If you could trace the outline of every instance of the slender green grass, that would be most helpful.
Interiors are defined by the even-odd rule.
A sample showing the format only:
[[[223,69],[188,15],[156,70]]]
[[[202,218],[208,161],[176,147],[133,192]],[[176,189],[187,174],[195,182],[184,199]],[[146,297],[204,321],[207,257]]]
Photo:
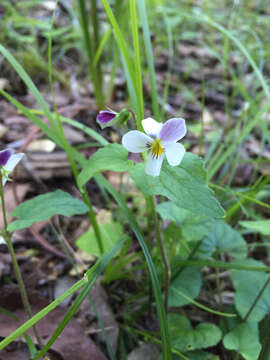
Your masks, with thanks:
[[[217,315],[223,317],[234,317],[238,316],[236,314],[228,313],[224,313],[210,308],[194,300],[188,296],[178,289],[174,288],[173,287],[173,291],[184,298],[197,307],[201,308],[203,310],[212,314]]]
[[[61,304],[65,299],[73,294],[81,288],[84,287],[83,291],[80,295],[75,301],[58,327],[53,336],[55,336],[57,331],[59,334],[53,338],[53,342],[61,333],[65,326],[72,317],[91,288],[108,263],[111,261],[123,244],[123,241],[118,241],[115,245],[110,251],[102,256],[93,267],[90,268],[85,274],[84,278],[78,281],[69,289],[31,318],[22,325],[10,335],[0,342],[0,350],[4,349],[5,347],[25,332],[44,317],[55,308]],[[49,349],[48,347],[46,351]]]
[[[136,5],[135,0],[129,0],[132,30],[133,43],[134,53],[135,73],[136,89],[136,94],[138,105],[137,117],[138,119],[137,121],[140,125],[144,115],[143,91],[142,75],[141,66],[141,61],[139,41],[138,26],[137,22]]]
[[[270,267],[268,266],[255,266],[241,265],[233,262],[229,263],[224,262],[220,261],[200,260],[185,260],[179,259],[179,261],[177,260],[174,261],[174,266],[207,266],[215,268],[220,268],[234,270],[258,271],[261,272],[270,272]],[[175,277],[177,276],[177,272],[174,276]]]
[[[83,38],[85,46],[87,52],[89,69],[90,76],[93,82],[95,96],[97,104],[100,109],[104,108],[104,99],[101,80],[102,76],[100,70],[98,66],[94,66],[94,53],[95,49],[94,47],[93,40],[89,31],[89,26],[88,13],[85,4],[85,0],[78,0],[78,5],[80,17],[80,21]],[[91,9],[91,13],[94,9]],[[94,23],[92,27],[95,27]]]
[[[60,323],[47,343],[34,358],[33,360],[37,360],[47,352],[53,344],[63,331],[66,326],[73,317],[93,286],[97,279],[104,270],[108,264],[113,258],[123,245],[124,241],[118,241],[115,245],[108,253],[104,254],[98,262],[98,265],[95,265],[95,270],[90,272],[91,268],[85,275],[85,276],[87,284],[84,287],[84,288],[69,309],[63,319]]]
[[[103,52],[104,48],[108,41],[112,33],[112,30],[110,29],[108,29],[105,33],[100,42],[94,58],[93,65],[96,66],[100,60],[102,52]]]
[[[145,48],[147,64],[148,64],[148,70],[150,78],[151,88],[152,107],[155,119],[161,122],[160,111],[158,104],[158,96],[155,75],[154,60],[151,42],[150,33],[147,15],[145,1],[143,0],[136,0],[137,4],[138,4],[141,20],[143,31],[143,37]]]
[[[52,127],[56,133],[57,134],[58,134],[58,130],[57,125],[55,120],[52,116],[50,111],[44,99],[37,88],[23,68],[13,56],[5,47],[0,44],[0,52],[8,61],[13,67],[20,77],[25,83],[29,89],[30,92],[32,93],[39,104],[45,115],[48,119],[51,124]]]
[[[161,335],[163,355],[163,360],[170,360],[171,358],[170,338],[169,337],[167,321],[160,287],[158,279],[154,265],[150,254],[148,250],[143,237],[140,229],[134,217],[130,211],[127,207],[122,197],[110,184],[100,173],[95,178],[98,184],[105,187],[105,188],[112,196],[118,204],[122,210],[129,224],[138,240],[145,257],[146,262],[149,270],[152,282],[156,303],[157,310],[159,321]]]
[[[134,72],[134,63],[132,59],[131,55],[126,44],[126,42],[119,25],[115,17],[107,0],[102,0],[103,5],[112,27],[114,32],[115,37],[117,41],[119,48],[123,61],[124,69],[127,81],[130,98],[135,111],[138,115],[139,102],[138,104],[137,90],[136,83],[137,83]],[[137,128],[142,131],[142,126],[137,117]]]

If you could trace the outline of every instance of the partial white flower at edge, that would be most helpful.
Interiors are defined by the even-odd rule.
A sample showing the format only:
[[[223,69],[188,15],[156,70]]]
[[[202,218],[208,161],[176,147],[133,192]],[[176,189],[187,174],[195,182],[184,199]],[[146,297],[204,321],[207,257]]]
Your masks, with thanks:
[[[122,144],[129,152],[138,153],[143,152],[148,150],[145,172],[149,175],[155,176],[159,176],[163,160],[165,156],[171,166],[178,166],[180,163],[185,153],[185,149],[183,145],[176,142],[185,136],[187,130],[186,129],[185,120],[181,118],[173,118],[168,120],[163,124],[158,122],[151,118],[147,118],[142,121],[142,125],[145,133],[137,130],[130,131],[123,136],[122,140]]]
[[[9,149],[5,149],[7,150],[0,151],[0,170],[2,174],[2,185],[4,186],[6,183],[8,179],[8,174],[12,172],[18,163],[20,162],[24,155],[23,153],[19,153],[13,154],[13,151]]]

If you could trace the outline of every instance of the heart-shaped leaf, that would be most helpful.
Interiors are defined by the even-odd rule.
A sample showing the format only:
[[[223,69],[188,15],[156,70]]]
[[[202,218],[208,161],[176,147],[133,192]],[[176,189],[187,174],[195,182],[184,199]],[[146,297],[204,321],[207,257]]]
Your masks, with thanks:
[[[130,172],[131,176],[139,190],[148,195],[163,195],[167,197],[180,207],[197,214],[217,218],[224,217],[224,210],[214,196],[213,191],[209,189],[206,179],[206,174],[204,169],[202,160],[197,156],[190,153],[186,153],[183,160],[179,166],[173,167],[166,163],[164,163],[160,176],[156,177],[145,175],[144,164],[137,164]]]
[[[248,322],[246,323],[238,324],[232,331],[225,335],[223,342],[226,349],[233,350],[240,352],[245,360],[253,360],[257,359],[261,349],[261,345],[259,341],[258,323],[253,323]]]
[[[62,215],[70,217],[74,215],[86,213],[89,209],[87,205],[80,200],[73,197],[69,194],[60,190],[37,196],[35,198],[26,201],[19,205],[9,216],[16,216],[19,220],[12,221],[8,226],[8,230],[13,231],[31,226],[33,224],[36,222],[42,221],[50,219],[54,215]]]

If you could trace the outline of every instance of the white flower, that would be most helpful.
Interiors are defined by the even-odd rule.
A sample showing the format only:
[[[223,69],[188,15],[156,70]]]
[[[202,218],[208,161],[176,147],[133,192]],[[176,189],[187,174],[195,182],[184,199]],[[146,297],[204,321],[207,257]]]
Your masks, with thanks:
[[[170,119],[163,124],[160,123],[151,118],[147,118],[142,121],[142,125],[146,134],[136,130],[130,131],[122,137],[122,145],[129,151],[135,153],[143,152],[149,150],[146,163],[146,168],[145,170],[148,175],[159,176],[163,160],[165,155],[170,165],[175,166],[179,165],[184,155],[185,151],[184,146],[176,142],[185,136],[186,130],[185,120],[181,118],[174,118]]]
[[[2,185],[4,186],[8,179],[8,176],[13,170],[25,154],[21,153],[13,154],[13,151],[9,149],[5,149],[7,150],[0,151],[0,169],[2,176]]]

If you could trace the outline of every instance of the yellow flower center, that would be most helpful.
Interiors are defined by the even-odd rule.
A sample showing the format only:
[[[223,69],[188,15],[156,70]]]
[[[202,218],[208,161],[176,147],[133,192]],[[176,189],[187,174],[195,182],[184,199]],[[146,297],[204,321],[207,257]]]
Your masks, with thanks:
[[[153,156],[157,157],[161,156],[164,151],[163,147],[162,146],[162,141],[159,139],[154,139],[154,140],[150,145],[150,146]]]

